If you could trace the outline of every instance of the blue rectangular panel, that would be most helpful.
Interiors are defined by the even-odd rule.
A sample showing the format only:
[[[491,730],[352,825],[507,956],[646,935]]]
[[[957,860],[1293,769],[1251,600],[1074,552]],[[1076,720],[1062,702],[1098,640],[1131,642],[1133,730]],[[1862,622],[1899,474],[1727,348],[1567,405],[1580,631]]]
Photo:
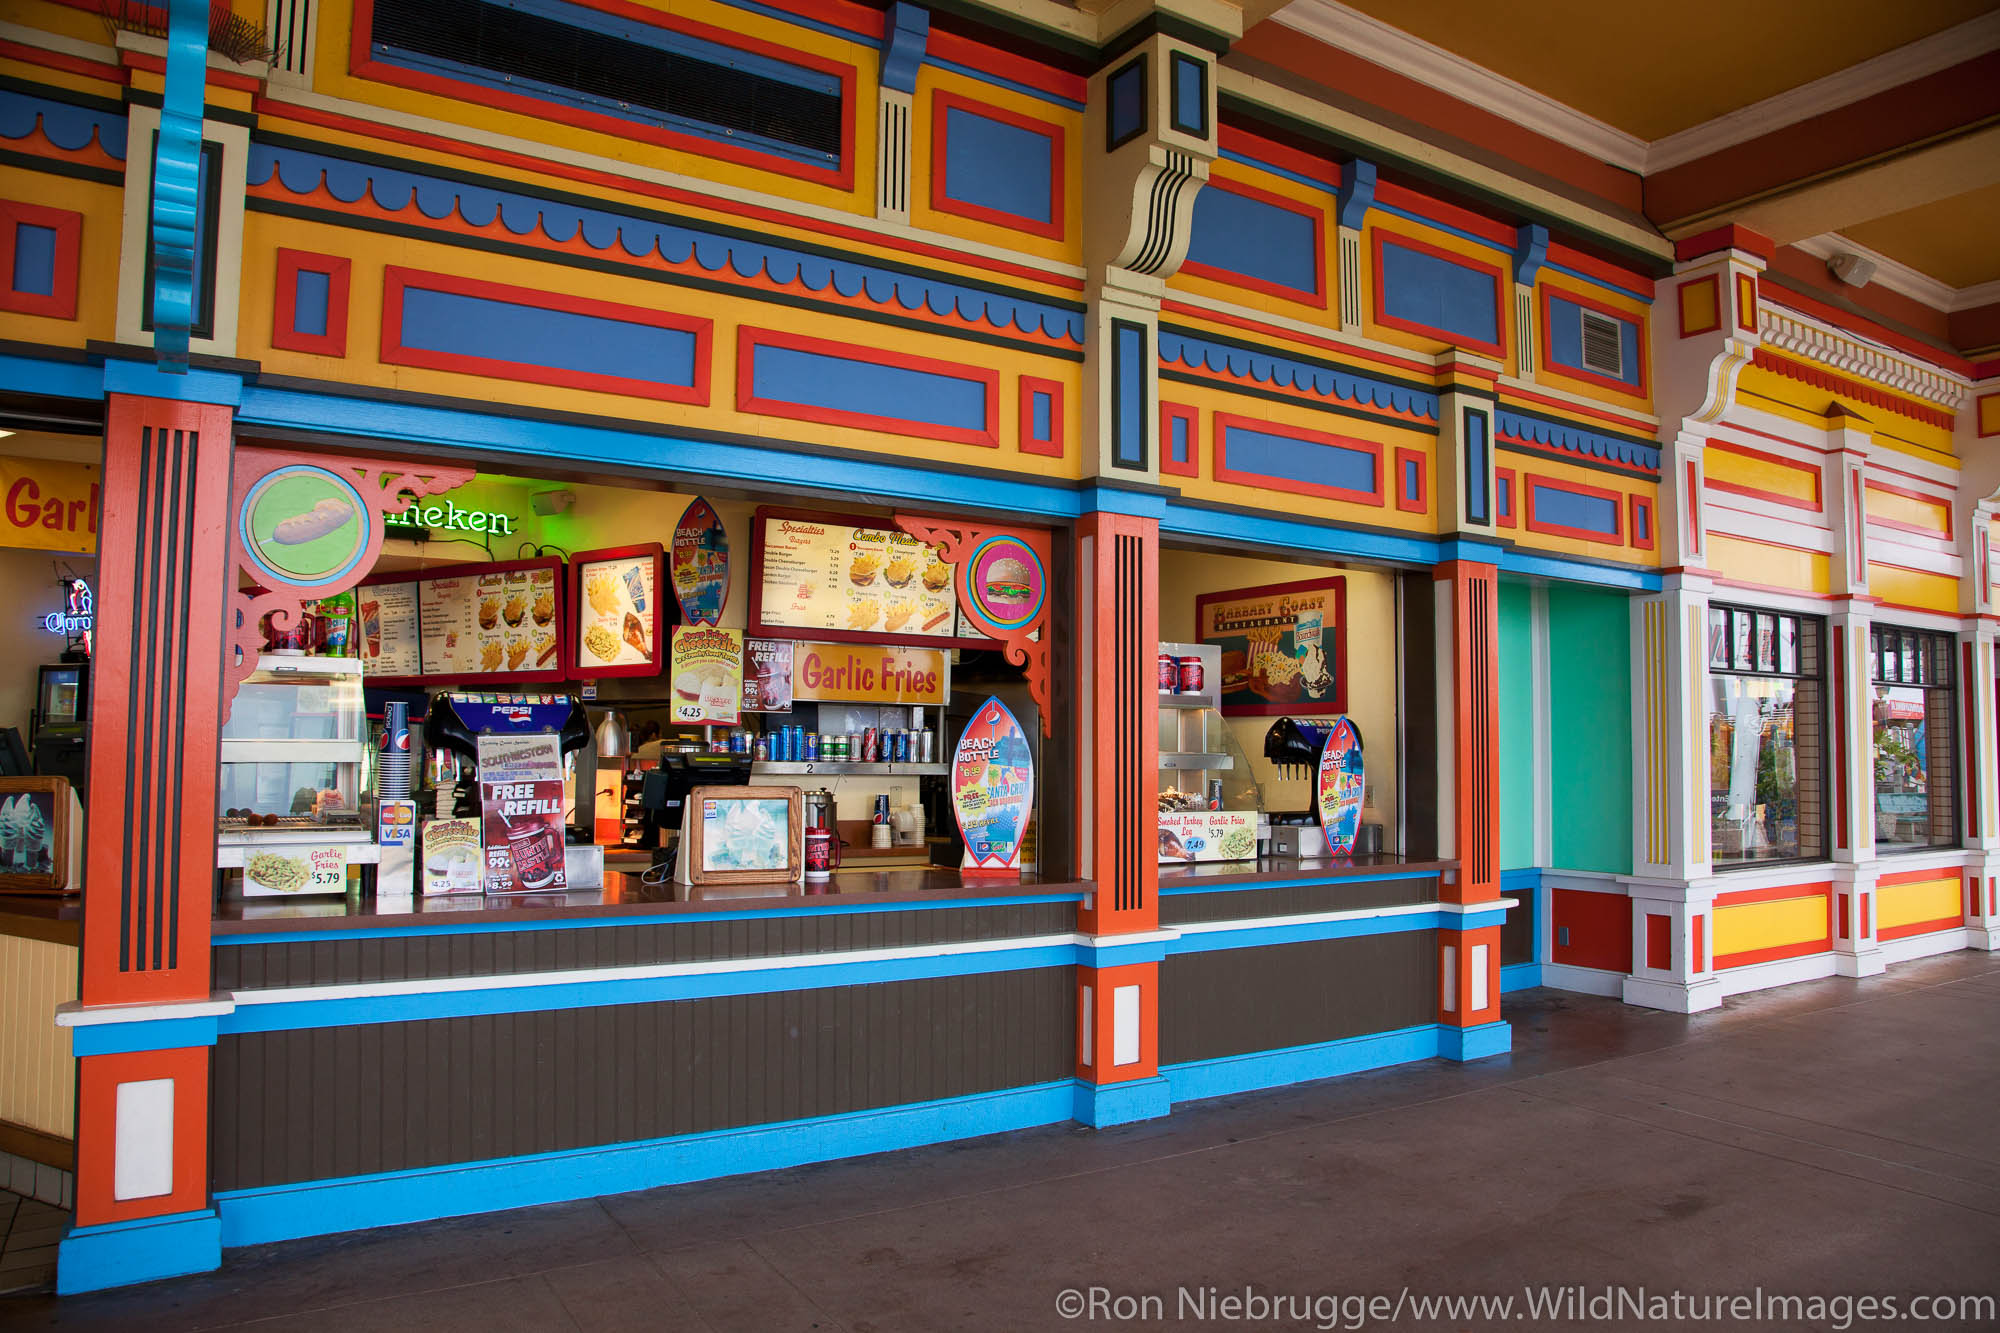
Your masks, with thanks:
[[[25,222],[16,224],[13,272],[11,276],[12,290],[20,294],[53,295],[56,235],[55,229]]]
[[[301,269],[295,271],[295,280],[293,332],[309,336],[324,337],[327,331],[330,279],[327,273]]]
[[[1147,467],[1146,434],[1146,332],[1142,326],[1116,319],[1113,323],[1113,392],[1112,413],[1114,462],[1120,466],[1141,469]]]
[[[1406,501],[1417,502],[1420,494],[1420,465],[1415,459],[1404,461],[1403,468],[1403,496]]]
[[[1376,457],[1367,451],[1257,431],[1237,425],[1226,428],[1225,453],[1228,470],[1371,494],[1377,493]]]
[[[1189,459],[1189,419],[1182,416],[1174,416],[1171,420],[1170,444],[1172,460],[1178,463],[1186,463]]]
[[[1644,542],[1651,540],[1650,508],[1643,505],[1635,505],[1633,521],[1635,541]]]
[[[949,199],[1043,223],[1052,222],[1053,142],[1050,136],[953,106],[947,110],[945,132],[946,167],[944,193]]]
[[[1537,523],[1553,524],[1615,537],[1619,530],[1618,502],[1613,499],[1570,491],[1547,485],[1535,483],[1533,487],[1533,515]]]
[[[1052,440],[1052,395],[1042,391],[1034,391],[1031,396],[1032,400],[1032,417],[1031,438],[1039,442],[1048,442]]]
[[[1501,476],[1497,481],[1499,513],[1501,517],[1513,517],[1512,495],[1513,489],[1510,479]]]
[[[1181,132],[1205,138],[1208,132],[1207,96],[1207,68],[1204,63],[1181,52],[1174,52],[1171,57],[1171,72],[1173,99],[1172,128]]]
[[[1487,419],[1484,413],[1468,409],[1462,415],[1466,476],[1466,521],[1485,525],[1492,521],[1490,512]]]
[[[655,383],[689,386],[694,383],[697,340],[691,332],[595,316],[408,286],[404,289],[401,336],[405,347]]]
[[[1196,196],[1187,260],[1314,296],[1319,290],[1318,229],[1311,217],[1210,184]]]
[[[1494,275],[1402,246],[1384,237],[1380,252],[1381,305],[1384,315],[1493,346],[1499,343],[1499,316]]]
[[[868,415],[974,431],[987,428],[987,391],[984,382],[771,345],[762,345],[755,349],[753,382],[755,397],[844,412]]]
[[[1144,132],[1146,125],[1146,106],[1145,59],[1141,56],[1114,73],[1107,79],[1107,151]]]
[[[1622,373],[1614,377],[1584,366],[1581,343],[1581,320],[1584,307],[1550,292],[1548,296],[1548,323],[1549,361],[1554,365],[1610,378],[1637,387],[1640,371],[1638,344],[1639,335],[1637,321],[1595,309],[1591,312],[1615,320],[1619,323]]]

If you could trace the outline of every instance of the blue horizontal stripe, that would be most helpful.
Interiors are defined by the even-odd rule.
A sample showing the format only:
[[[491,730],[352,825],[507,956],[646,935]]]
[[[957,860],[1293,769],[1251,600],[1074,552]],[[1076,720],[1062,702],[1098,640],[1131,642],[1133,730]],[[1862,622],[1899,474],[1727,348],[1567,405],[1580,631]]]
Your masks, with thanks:
[[[1599,287],[1618,292],[1643,302],[1650,306],[1655,300],[1654,293],[1610,281],[1599,275],[1585,272],[1552,262],[1545,262],[1544,267],[1548,269]]]
[[[1332,1041],[1163,1066],[1160,1072],[1169,1082],[1175,1104],[1254,1090],[1285,1086],[1434,1057],[1440,1053],[1441,1029],[1437,1024],[1417,1026]]]
[[[56,1285],[57,1294],[64,1296],[214,1270],[221,1265],[222,1225],[215,1209],[204,1209],[128,1221],[72,1227],[59,1244]]]
[[[103,367],[97,365],[0,354],[0,389],[90,401],[101,401],[105,394]]]
[[[77,1057],[155,1050],[171,1050],[216,1045],[220,1018],[214,1014],[196,1017],[175,1018],[122,1022],[81,1024],[71,1029],[72,1052]]]
[[[1447,1060],[1468,1061],[1506,1053],[1511,1050],[1511,1025],[1503,1020],[1463,1028],[1441,1025],[1439,1055]]]
[[[1533,962],[1504,965],[1501,969],[1501,993],[1505,995],[1538,987],[1542,984],[1542,964]]]
[[[1281,887],[1306,887],[1331,884],[1359,884],[1436,878],[1439,872],[1410,870],[1354,875],[1332,875],[1322,878],[1288,877],[1266,881],[1258,880],[1218,884],[1204,884],[1199,882],[1161,886],[1159,892],[1162,897],[1198,893],[1235,892],[1262,890]]]
[[[969,431],[984,431],[988,418],[988,386],[983,380],[868,361],[866,349],[856,348],[853,356],[813,352],[772,344],[751,348],[753,391],[758,399]]]
[[[214,947],[255,944],[293,944],[345,939],[421,937],[515,931],[582,929],[787,918],[870,912],[893,912],[1080,902],[1086,895],[1080,890],[1020,896],[948,898],[932,901],[843,902],[818,899],[814,905],[783,909],[723,911],[678,914],[635,912],[589,917],[529,920],[472,916],[460,923],[444,912],[432,918],[438,925],[418,926],[333,928],[325,930],[233,933],[213,935]]]
[[[1335,193],[1336,187],[1328,183],[1303,174],[1287,170],[1239,152],[1225,149],[1220,152],[1220,157],[1294,182],[1331,195]]]
[[[690,1135],[393,1172],[220,1192],[214,1195],[225,1248],[572,1200],[775,1169],[1066,1122],[1073,1117],[1080,1085],[1072,1079],[967,1096]]]
[[[1169,944],[1169,953],[1182,954],[1265,947],[1301,942],[1402,933],[1433,931],[1443,928],[1443,912],[1429,911],[1382,916],[1340,918],[1327,920],[1186,933]]]
[[[1085,104],[1028,84],[1010,79],[969,65],[927,56],[924,63],[932,67],[947,70],[990,85],[1005,88],[1038,100],[1080,113],[1086,109]]]
[[[1377,197],[1372,210],[1418,223],[1427,228],[1449,234],[1491,250],[1507,257],[1511,265],[1515,242],[1499,242],[1487,237],[1439,221],[1416,212],[1384,204]]]
[[[695,386],[697,337],[689,331],[577,312],[426,288],[415,280],[404,289],[400,337],[408,348],[675,386]]]
[[[1512,574],[1546,577],[1559,580],[1638,592],[1658,592],[1662,585],[1661,575],[1655,570],[1598,565],[1517,549],[1505,551],[1499,559],[1500,570]]]

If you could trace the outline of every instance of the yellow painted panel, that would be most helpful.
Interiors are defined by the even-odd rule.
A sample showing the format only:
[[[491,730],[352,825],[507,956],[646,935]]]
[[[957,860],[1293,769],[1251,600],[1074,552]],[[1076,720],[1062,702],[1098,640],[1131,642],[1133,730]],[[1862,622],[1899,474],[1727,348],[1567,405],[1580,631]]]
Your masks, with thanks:
[[[1980,397],[1977,401],[1977,432],[1982,437],[2000,434],[2000,393],[1989,393]]]
[[[1941,500],[1926,500],[1899,493],[1883,490],[1871,484],[1866,487],[1866,506],[1870,518],[1890,521],[1937,532],[1941,537],[1950,531],[1950,512],[1948,504]]]
[[[12,167],[0,167],[0,198],[29,201],[41,206],[82,213],[84,219],[79,242],[77,320],[64,320],[9,311],[0,317],[8,339],[47,345],[77,347],[91,340],[112,340],[114,333],[122,218],[122,191],[116,186]]]
[[[1827,906],[1825,894],[1719,907],[1714,912],[1714,936],[1712,952],[1718,958],[1729,955],[1825,939],[1827,931]]]
[[[1830,589],[1830,558],[1825,554],[1720,534],[1711,533],[1707,538],[1709,567],[1717,575],[1759,585],[1826,594]]]
[[[1876,925],[1878,931],[1915,923],[1960,917],[1960,880],[1954,875],[1939,879],[1903,884],[1877,886]]]
[[[1828,411],[1838,401],[1873,428],[1875,442],[1889,449],[1953,466],[1955,454],[1952,432],[1873,404],[1845,397],[1753,364],[1743,368],[1738,378],[1738,397],[1761,399],[1752,405],[1824,430]]]
[[[0,935],[0,1119],[64,1139],[74,1136],[74,1066],[69,1029],[55,1026],[55,1007],[76,998],[77,950],[72,946]]]
[[[1718,285],[1711,281],[1685,282],[1679,289],[1681,328],[1697,331],[1713,330],[1719,327],[1721,317],[1718,308]]]
[[[1766,457],[1755,457],[1720,447],[1710,447],[1704,451],[1703,465],[1707,481],[1773,493],[1809,505],[1820,504],[1820,473],[1807,465],[1779,461]]]
[[[1957,611],[1959,604],[1957,580],[1952,576],[1922,572],[1870,562],[1870,590],[1875,596],[1888,603],[1952,613]]]

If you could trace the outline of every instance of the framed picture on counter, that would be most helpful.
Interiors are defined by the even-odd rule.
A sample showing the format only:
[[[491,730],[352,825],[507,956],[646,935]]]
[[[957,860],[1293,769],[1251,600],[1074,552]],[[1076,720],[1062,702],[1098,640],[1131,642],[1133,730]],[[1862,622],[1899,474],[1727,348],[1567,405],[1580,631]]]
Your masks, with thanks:
[[[67,779],[59,777],[0,778],[0,892],[60,894],[81,886],[81,824],[79,803]]]
[[[670,594],[664,578],[664,546],[658,542],[578,552],[571,559],[571,596],[575,619],[569,645],[571,675],[578,679],[659,675],[665,658],[661,642],[670,622],[664,611],[664,597]]]
[[[686,798],[674,877],[683,884],[706,885],[797,882],[804,878],[803,794],[799,788],[788,786],[694,787]]]

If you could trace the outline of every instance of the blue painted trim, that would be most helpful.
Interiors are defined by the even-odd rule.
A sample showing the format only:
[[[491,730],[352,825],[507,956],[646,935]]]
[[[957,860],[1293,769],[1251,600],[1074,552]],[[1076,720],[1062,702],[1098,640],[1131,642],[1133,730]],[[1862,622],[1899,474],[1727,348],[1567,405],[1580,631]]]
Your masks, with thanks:
[[[1172,506],[1167,497],[1157,492],[1124,490],[1112,487],[1088,486],[1078,492],[1077,514],[1110,513],[1140,517],[1148,517],[1163,521]]]
[[[1059,95],[1023,82],[1019,82],[973,66],[929,56],[925,61],[929,66],[950,71],[989,85],[1003,88],[1073,112],[1083,112],[1086,108],[1085,103]]]
[[[1432,538],[1346,529],[1269,514],[1251,514],[1170,504],[1161,518],[1162,534],[1173,533],[1214,540],[1226,540],[1301,554],[1347,556],[1426,566],[1435,565],[1440,559],[1440,544]]]
[[[1636,568],[1623,568],[1588,564],[1514,548],[1501,553],[1499,568],[1506,573],[1541,577],[1636,592],[1658,592],[1663,584],[1659,572]]]
[[[1655,446],[1589,430],[1580,426],[1529,415],[1503,406],[1498,408],[1497,434],[1551,446],[1571,452],[1658,473],[1661,451]]]
[[[1079,965],[1101,969],[1160,962],[1166,957],[1168,941],[1155,940],[1131,944],[1120,944],[1116,936],[1098,937],[1088,944],[1080,947]]]
[[[1538,988],[1542,983],[1542,964],[1538,962],[1528,962],[1501,966],[1501,993],[1505,995],[1528,989]]]
[[[1515,283],[1532,287],[1539,270],[1546,260],[1549,243],[1548,229],[1540,224],[1523,224],[1517,228],[1517,239],[1513,254]]]
[[[1436,422],[1439,413],[1438,396],[1433,392],[1378,380],[1348,370],[1313,364],[1251,348],[1162,329],[1159,336],[1159,354],[1162,365],[1176,364],[1335,399],[1359,406],[1413,414]]]
[[[1443,930],[1443,912],[1430,911],[1389,916],[1361,917],[1188,933],[1169,943],[1169,952],[1177,955],[1264,947],[1310,941]],[[1499,913],[1491,924],[1496,924],[1505,913]]]
[[[1469,931],[1503,925],[1507,908],[1495,908],[1488,910],[1443,914],[1439,929],[1449,931]]]
[[[59,1245],[56,1291],[63,1296],[216,1270],[221,1264],[222,1222],[214,1208],[126,1222],[72,1228]]]
[[[1655,300],[1655,294],[1608,281],[1597,274],[1589,273],[1554,262],[1547,262],[1542,266],[1552,272],[1559,273],[1592,285],[1617,292],[1651,306]]]
[[[1150,1078],[1095,1085],[1078,1079],[1075,1085],[1072,1119],[1095,1128],[1103,1128],[1163,1117],[1170,1113],[1173,1100],[1171,1086],[1166,1078],[1156,1075]]]
[[[1511,264],[1512,250],[1508,245],[1496,241],[1489,237],[1456,227],[1414,211],[1387,204],[1376,204],[1377,208],[1383,213],[1419,224],[1429,229],[1446,233],[1478,245],[1499,255],[1509,256]]]
[[[233,1247],[578,1199],[774,1169],[1066,1122],[1076,1113],[1077,1083],[1067,1080],[935,1101],[669,1138],[420,1169],[217,1193],[222,1245]]]
[[[1358,230],[1362,228],[1369,210],[1373,207],[1377,181],[1377,165],[1371,161],[1355,157],[1344,169],[1342,183],[1338,191],[1338,223],[1342,227]]]
[[[1438,1054],[1445,1059],[1457,1061],[1470,1061],[1511,1052],[1511,1025],[1504,1020],[1462,1028],[1441,1025],[1439,1029],[1440,1038]]]
[[[1332,1041],[1165,1066],[1160,1071],[1170,1085],[1174,1104],[1243,1092],[1286,1086],[1439,1056],[1442,1030],[1439,1025],[1423,1025]]]
[[[100,376],[100,394],[119,393],[167,399],[235,406],[242,401],[243,383],[239,376],[216,371],[186,370],[178,374],[167,373],[154,364],[116,360],[105,361]]]
[[[1528,493],[1531,511],[1540,521],[1614,538],[1622,531],[1623,497],[1606,497],[1572,490],[1556,482],[1535,476],[1528,478],[1525,488]]]
[[[105,394],[103,367],[97,365],[17,356],[0,355],[0,389],[100,402]]]
[[[1285,169],[1233,150],[1223,150],[1218,154],[1222,158],[1323,192],[1337,194],[1336,188],[1325,181]]]
[[[156,360],[168,373],[185,373],[195,312],[194,276],[201,192],[202,129],[210,15],[207,0],[168,0],[167,56],[160,118],[152,167],[148,241],[153,281],[150,305]]]
[[[1092,954],[1071,942],[956,954],[759,968],[755,959],[725,971],[612,980],[582,979],[539,985],[498,984],[489,988],[241,1005],[218,1020],[223,1034],[297,1030],[506,1013],[536,1012],[724,997],[1075,966]]]
[[[175,1018],[108,1023],[83,1024],[70,1029],[73,1054],[78,1057],[155,1050],[173,1050],[216,1045],[220,1016],[206,1015],[197,1017]]]
[[[1198,883],[1184,885],[1162,886],[1158,891],[1161,897],[1200,893],[1238,892],[1260,890],[1276,887],[1301,887],[1325,884],[1355,884],[1437,878],[1437,871],[1395,871],[1365,875],[1331,876],[1319,879],[1289,878],[1278,880],[1206,885]]]
[[[819,292],[830,287],[842,297],[863,296],[877,306],[933,313],[1083,344],[1083,307],[965,285],[882,265],[828,258],[759,239],[712,232],[675,220],[594,207],[354,160],[292,146],[252,143],[247,168],[249,185],[264,185],[274,177],[293,195],[311,195],[322,183],[334,198],[350,204],[366,196],[391,213],[402,213],[413,205],[424,218],[442,220],[456,214],[472,227],[484,229],[498,217],[506,231],[522,237],[537,231],[560,245],[580,236],[590,249],[643,260],[656,252],[670,265],[692,262],[709,273],[727,269],[745,279],[763,276],[779,286]]]
[[[929,11],[917,5],[898,0],[890,6],[886,17],[880,78],[884,87],[914,95],[918,70],[924,62],[930,21]]]
[[[70,152],[86,149],[94,137],[104,154],[118,161],[125,160],[127,141],[127,117],[120,112],[82,107],[51,98],[12,90],[0,90],[0,139],[17,140],[30,136],[39,124],[45,137],[55,146]]]
[[[816,32],[848,42],[865,44],[866,39],[853,30],[811,18],[794,11],[757,3],[753,0],[719,0],[728,7],[760,15],[774,20]]]
[[[518,921],[485,918],[452,923],[448,914],[440,914],[438,926],[368,927],[314,931],[304,937],[296,932],[260,932],[217,934],[212,937],[213,946],[298,943],[305,939],[317,942],[337,940],[424,937],[516,931],[588,929],[680,923],[792,918],[842,914],[1081,902],[1086,892],[1078,891],[1004,897],[942,898],[936,901],[856,902],[820,902],[824,905],[788,909],[703,912],[697,916],[637,912],[597,917]]]
[[[1504,553],[1504,548],[1478,541],[1461,539],[1449,539],[1439,543],[1438,557],[1441,562],[1456,561],[1485,564],[1498,564]]]

